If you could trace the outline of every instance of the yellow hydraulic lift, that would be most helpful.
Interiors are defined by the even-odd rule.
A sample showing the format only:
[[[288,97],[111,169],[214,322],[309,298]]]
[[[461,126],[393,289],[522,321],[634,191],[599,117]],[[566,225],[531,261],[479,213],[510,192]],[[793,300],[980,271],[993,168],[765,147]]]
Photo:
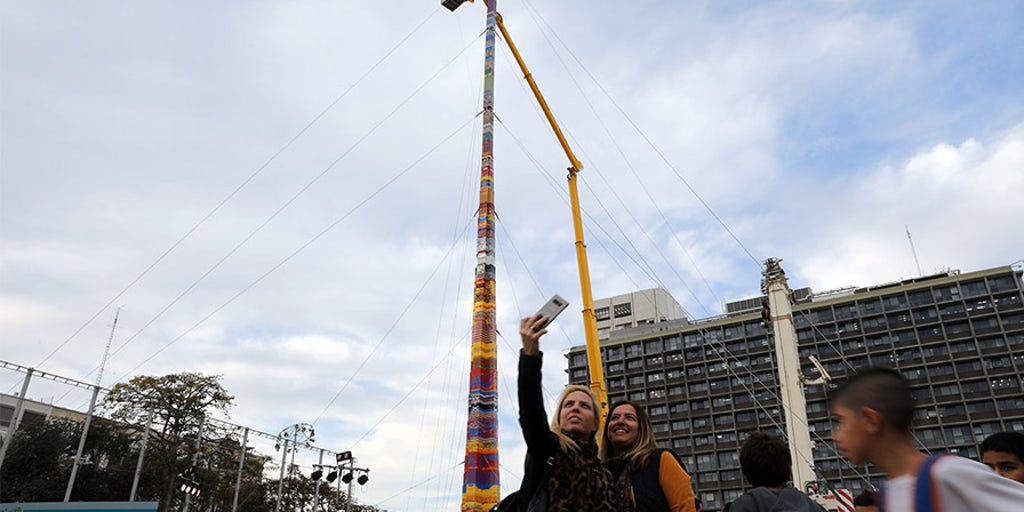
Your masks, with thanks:
[[[578,196],[577,181],[577,173],[583,169],[583,165],[574,154],[544,98],[505,26],[499,13],[496,18],[498,28],[512,52],[530,87],[570,162],[567,178],[568,182],[575,236],[575,242],[581,290],[584,308],[583,313],[591,390],[597,395],[600,408],[600,416],[602,428],[608,409],[607,389],[602,366],[596,321],[594,310],[588,263]],[[601,429],[597,434],[600,438]]]

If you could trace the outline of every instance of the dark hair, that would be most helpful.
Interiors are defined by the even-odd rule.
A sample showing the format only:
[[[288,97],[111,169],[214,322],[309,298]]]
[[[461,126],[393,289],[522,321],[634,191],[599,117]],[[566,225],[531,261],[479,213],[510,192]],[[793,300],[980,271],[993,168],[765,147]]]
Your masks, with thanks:
[[[876,495],[874,491],[869,490],[865,490],[854,498],[853,503],[856,506],[876,506]]]
[[[903,432],[910,432],[912,421],[914,402],[908,381],[899,373],[892,369],[881,367],[873,367],[860,371],[845,381],[832,395],[831,402],[850,409],[859,414],[861,408],[866,407],[876,411],[893,427]]]
[[[785,484],[790,480],[792,460],[788,446],[781,438],[761,432],[752,432],[743,443],[740,452],[740,461],[741,471],[751,486],[777,487]]]
[[[599,452],[601,460],[605,460],[615,457],[622,457],[628,461],[632,470],[638,470],[646,467],[650,460],[651,455],[657,447],[652,425],[644,407],[637,403],[629,400],[620,400],[613,403],[609,408],[599,446]],[[633,407],[636,412],[638,427],[637,437],[634,445],[621,453],[617,453],[614,446],[610,443],[608,432],[611,422],[612,415],[618,408],[627,405]]]
[[[999,432],[991,435],[983,440],[980,446],[980,450],[982,454],[989,451],[1003,452],[1013,454],[1022,462],[1024,462],[1024,434],[1017,432]]]

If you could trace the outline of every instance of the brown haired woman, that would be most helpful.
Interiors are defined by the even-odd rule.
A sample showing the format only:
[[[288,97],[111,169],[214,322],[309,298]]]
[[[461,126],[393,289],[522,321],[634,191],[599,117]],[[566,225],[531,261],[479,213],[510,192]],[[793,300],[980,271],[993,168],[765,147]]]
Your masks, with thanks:
[[[629,489],[629,510],[640,512],[695,512],[695,499],[690,477],[672,451],[657,447],[652,425],[643,408],[632,401],[617,401],[610,408],[600,446],[601,457],[623,485]]]
[[[544,408],[541,385],[542,353],[539,349],[539,339],[548,331],[543,328],[546,319],[539,314],[521,320],[520,330],[522,345],[519,362],[518,390],[520,423],[527,447],[525,470],[518,496],[520,510],[526,511],[545,510],[549,512],[621,512],[626,510],[625,497],[622,489],[615,485],[611,473],[599,459],[596,433],[599,427],[599,409],[593,393],[584,386],[569,386],[561,393],[556,410],[549,426]]]

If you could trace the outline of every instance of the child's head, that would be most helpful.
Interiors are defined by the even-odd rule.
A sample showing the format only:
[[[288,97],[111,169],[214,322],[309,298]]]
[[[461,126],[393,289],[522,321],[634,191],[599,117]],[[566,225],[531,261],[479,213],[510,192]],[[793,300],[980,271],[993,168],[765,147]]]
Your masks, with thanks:
[[[879,438],[890,435],[908,437],[911,426],[914,403],[908,382],[895,370],[884,368],[868,368],[857,373],[841,385],[835,392],[831,400],[831,409],[835,419],[833,438],[839,448],[852,463],[861,464],[872,462],[870,455],[871,449],[888,449],[876,443]]]
[[[865,490],[853,499],[854,508],[856,512],[877,512],[878,510],[877,502],[875,492],[869,490]]]
[[[780,438],[760,432],[752,432],[742,445],[740,453],[740,466],[743,474],[751,486],[778,487],[785,486],[791,476],[791,456],[787,444]]]
[[[1000,432],[987,437],[981,444],[982,462],[991,467],[994,471],[1002,476],[1019,482],[1024,483],[1024,434],[1016,432]]]

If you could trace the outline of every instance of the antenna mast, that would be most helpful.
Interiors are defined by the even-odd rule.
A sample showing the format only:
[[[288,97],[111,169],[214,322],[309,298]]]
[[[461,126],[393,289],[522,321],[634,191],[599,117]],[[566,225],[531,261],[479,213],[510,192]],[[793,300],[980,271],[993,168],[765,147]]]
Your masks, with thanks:
[[[922,273],[918,258],[912,237],[908,225],[905,225],[906,234],[908,239],[918,273],[918,277],[922,276]]]
[[[101,387],[101,383],[109,355],[111,345],[115,330],[117,325],[120,309],[120,306],[116,311],[109,337],[108,338],[96,381],[97,388]]]

